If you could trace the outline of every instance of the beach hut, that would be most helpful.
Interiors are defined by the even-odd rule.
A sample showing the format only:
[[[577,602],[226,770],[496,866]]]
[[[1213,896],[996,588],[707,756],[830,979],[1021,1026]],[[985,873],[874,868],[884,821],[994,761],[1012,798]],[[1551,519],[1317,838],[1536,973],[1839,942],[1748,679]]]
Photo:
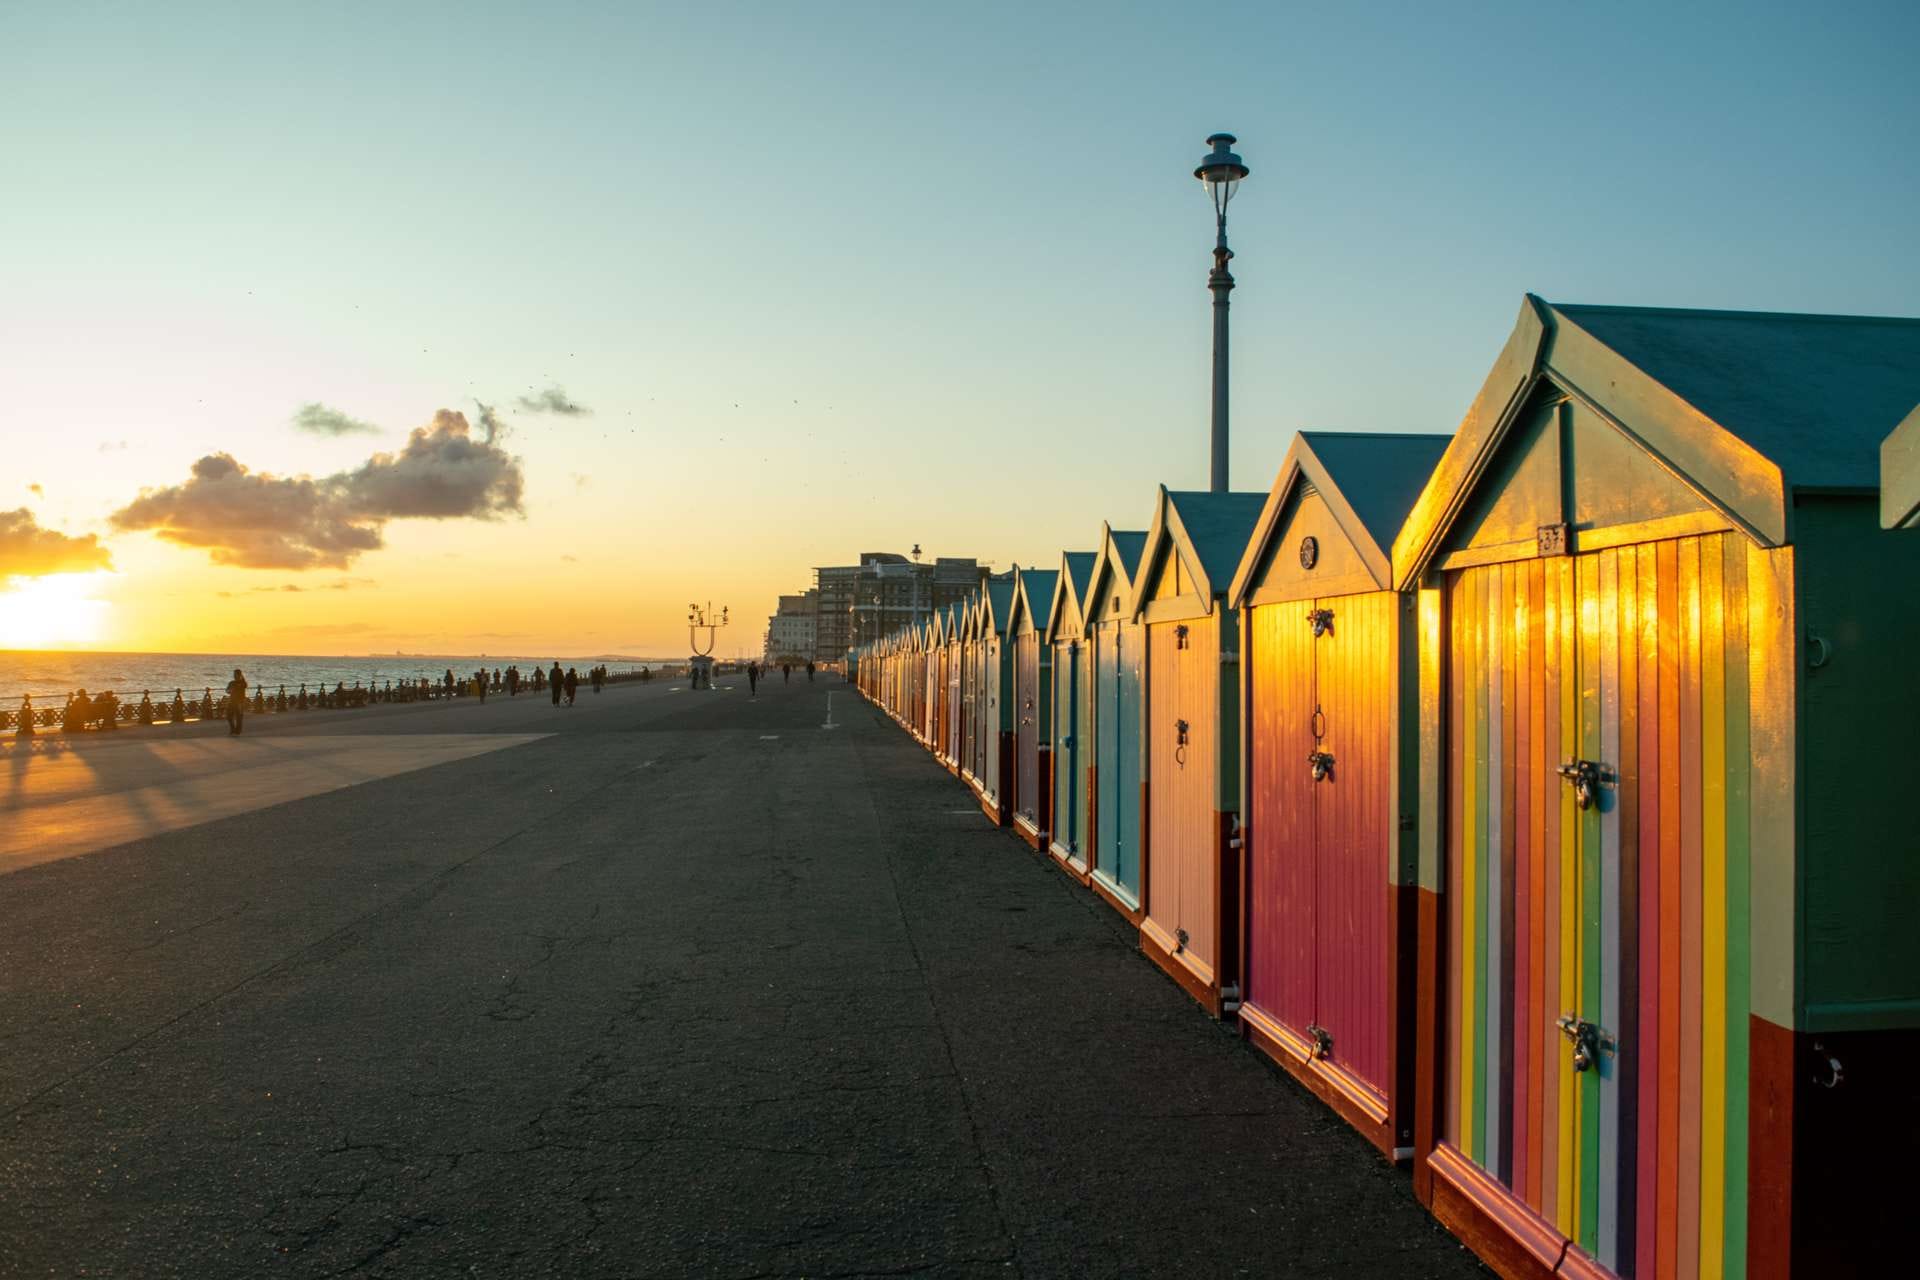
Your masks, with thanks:
[[[1010,819],[1009,792],[1011,783],[1013,726],[1012,652],[1007,629],[1012,613],[1016,569],[988,577],[979,596],[977,631],[977,656],[979,665],[978,714],[978,762],[976,791],[984,811],[998,825],[1006,825]]]
[[[1554,305],[1530,296],[1501,355],[1393,548],[1397,585],[1419,591],[1421,666],[1420,928],[1442,980],[1423,991],[1415,1187],[1444,1221],[1507,1275],[1830,1275],[1879,1273],[1905,1252],[1916,1125],[1912,1057],[1920,1045],[1920,869],[1911,804],[1911,727],[1919,711],[1920,543],[1879,532],[1876,446],[1920,400],[1920,321]]]
[[[1883,528],[1920,529],[1920,407],[1916,407],[1882,443],[1880,455],[1881,469],[1881,513]]]
[[[1235,573],[1228,596],[1240,619],[1243,912],[1240,1025],[1245,1036],[1324,1099],[1393,1159],[1411,1156],[1416,956],[1412,907],[1418,693],[1413,595],[1396,592],[1391,563],[1393,540],[1450,439],[1443,435],[1315,433],[1296,435]]]
[[[1095,740],[1089,756],[1093,822],[1089,834],[1089,885],[1114,908],[1138,923],[1143,890],[1141,852],[1141,738],[1144,642],[1143,629],[1127,609],[1146,536],[1145,530],[1116,531],[1104,524],[1086,598],[1086,621],[1091,649],[1093,730]]]
[[[959,752],[957,773],[964,782],[977,789],[980,725],[978,689],[980,673],[978,634],[979,628],[979,592],[969,594],[957,607],[959,634],[959,668],[960,682],[958,711],[959,727],[958,736]]]
[[[1058,571],[1041,638],[1052,654],[1051,741],[1051,854],[1064,869],[1084,882],[1090,870],[1088,843],[1090,824],[1088,777],[1091,771],[1092,717],[1092,647],[1088,642],[1084,604],[1098,552],[1064,552]]]
[[[921,654],[919,676],[920,699],[919,722],[921,743],[931,752],[935,743],[939,680],[939,642],[937,638],[937,616],[924,620],[919,626]]]
[[[962,640],[963,608],[951,604],[942,612],[945,634],[945,668],[946,690],[944,698],[943,762],[950,772],[957,774],[961,768],[964,719],[965,714],[962,695],[964,666]]]
[[[1236,829],[1239,806],[1237,616],[1227,602],[1228,589],[1267,497],[1257,492],[1172,492],[1161,486],[1128,610],[1145,627],[1146,693],[1142,731],[1145,893],[1140,936],[1142,948],[1213,1014],[1223,1014],[1237,1001],[1239,862]]]
[[[1046,850],[1051,838],[1052,650],[1043,637],[1058,570],[1016,569],[1008,635],[1013,654],[1011,715],[1013,720],[1013,763],[1010,807],[1013,827],[1037,851]]]
[[[935,759],[944,762],[946,706],[946,666],[947,650],[945,610],[936,610],[926,627],[928,699],[926,746]]]

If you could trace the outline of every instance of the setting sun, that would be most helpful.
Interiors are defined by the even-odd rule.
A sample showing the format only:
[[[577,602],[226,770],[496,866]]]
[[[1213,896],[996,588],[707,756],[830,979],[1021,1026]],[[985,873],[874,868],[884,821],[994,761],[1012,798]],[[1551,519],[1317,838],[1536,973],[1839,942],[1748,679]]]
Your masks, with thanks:
[[[91,644],[98,639],[110,605],[93,595],[110,574],[97,572],[52,574],[41,577],[11,579],[7,589],[0,593],[0,649],[32,649]]]

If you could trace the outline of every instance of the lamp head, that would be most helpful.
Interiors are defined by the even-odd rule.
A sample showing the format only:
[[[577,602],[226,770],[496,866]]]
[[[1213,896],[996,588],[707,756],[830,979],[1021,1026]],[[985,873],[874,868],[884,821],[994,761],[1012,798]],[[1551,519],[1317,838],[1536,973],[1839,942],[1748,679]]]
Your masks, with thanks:
[[[1237,142],[1233,134],[1217,133],[1208,137],[1207,142],[1213,149],[1194,171],[1194,176],[1206,186],[1216,209],[1217,216],[1224,218],[1225,210],[1241,180],[1248,176],[1250,170],[1230,148]]]

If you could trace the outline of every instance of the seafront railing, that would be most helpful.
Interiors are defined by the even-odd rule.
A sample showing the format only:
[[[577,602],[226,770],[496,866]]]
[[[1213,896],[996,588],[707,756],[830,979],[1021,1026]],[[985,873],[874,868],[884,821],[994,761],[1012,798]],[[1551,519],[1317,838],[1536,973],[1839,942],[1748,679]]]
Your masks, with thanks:
[[[32,695],[23,695],[18,707],[0,708],[0,732],[30,737],[41,731],[74,732],[174,724],[228,718],[228,695],[206,687],[197,695],[188,695],[178,686],[170,698],[145,689],[136,703],[108,691],[82,699],[77,695],[44,697],[37,705]],[[323,685],[311,691],[303,682],[290,691],[284,684],[271,693],[257,686],[244,709],[249,715],[361,709],[375,706],[419,702],[443,702],[464,697],[478,701],[477,681],[470,678],[452,686],[408,681],[346,685],[339,681],[331,690]],[[609,673],[603,680],[608,684],[673,677],[673,669]],[[546,696],[550,685],[521,680],[519,692]],[[487,693],[507,697],[504,682],[489,684]],[[590,687],[590,680],[581,679],[582,687]]]

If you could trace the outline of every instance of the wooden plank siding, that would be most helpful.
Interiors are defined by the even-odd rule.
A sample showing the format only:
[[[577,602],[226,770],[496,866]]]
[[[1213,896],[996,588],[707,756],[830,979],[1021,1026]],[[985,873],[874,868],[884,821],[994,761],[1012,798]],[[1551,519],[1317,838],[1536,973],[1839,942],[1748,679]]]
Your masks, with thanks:
[[[1214,982],[1219,968],[1218,867],[1214,797],[1218,737],[1219,623],[1215,616],[1147,626],[1147,773],[1152,789],[1146,843],[1149,850],[1143,929],[1204,983]],[[1179,723],[1187,724],[1183,744]]]
[[[1749,812],[1746,544],[1738,534],[1720,533],[1458,570],[1447,575],[1446,1036],[1442,1140],[1577,1250],[1577,1259],[1622,1276],[1691,1278],[1746,1275]],[[1614,1043],[1591,1071],[1576,1072],[1557,1020],[1566,1013],[1597,1024]],[[1599,803],[1580,811],[1558,766],[1580,758],[1602,766]]]

